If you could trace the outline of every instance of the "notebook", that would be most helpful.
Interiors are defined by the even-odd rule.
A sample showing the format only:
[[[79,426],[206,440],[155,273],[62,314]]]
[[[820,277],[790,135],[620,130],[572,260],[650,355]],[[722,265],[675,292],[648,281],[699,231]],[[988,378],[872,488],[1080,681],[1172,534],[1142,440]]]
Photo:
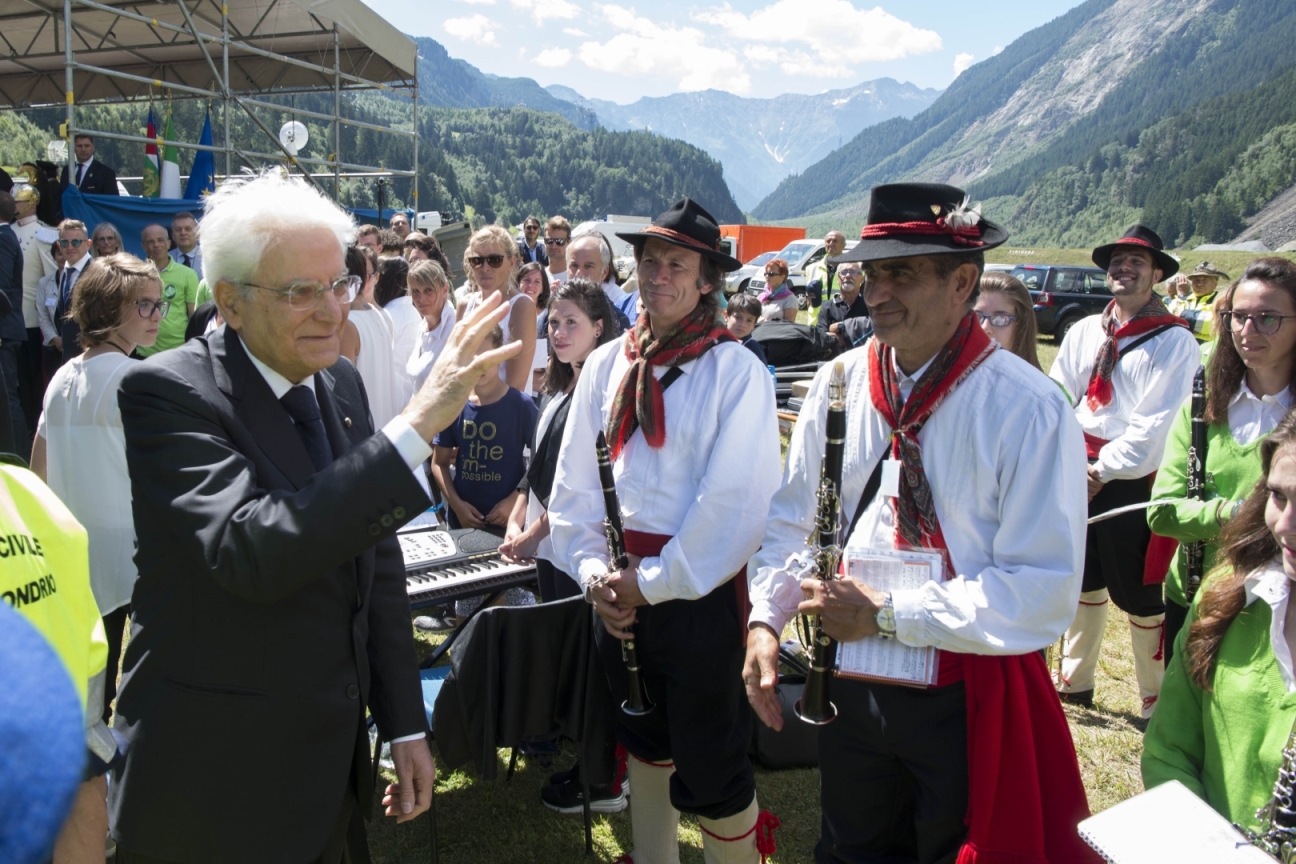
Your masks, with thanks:
[[[1171,781],[1127,800],[1079,823],[1079,835],[1110,864],[1153,864],[1157,862],[1210,862],[1214,864],[1274,864],[1274,859],[1248,842],[1246,837],[1206,803],[1177,781]]]
[[[884,639],[873,635],[857,641],[840,643],[838,650],[836,674],[843,677],[920,687],[933,685],[938,673],[935,649],[908,646],[895,639]],[[939,580],[943,572],[943,559],[940,553],[927,550],[897,550],[848,547],[845,553],[845,573],[851,577],[884,592],[919,588],[927,582]]]

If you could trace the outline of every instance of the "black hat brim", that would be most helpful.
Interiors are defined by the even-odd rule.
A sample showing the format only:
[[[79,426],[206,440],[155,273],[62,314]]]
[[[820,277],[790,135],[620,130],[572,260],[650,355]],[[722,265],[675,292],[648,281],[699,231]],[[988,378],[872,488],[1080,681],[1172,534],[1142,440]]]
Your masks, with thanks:
[[[642,245],[649,239],[654,239],[690,251],[694,251],[715,262],[720,266],[723,272],[733,272],[744,266],[739,260],[721,252],[686,243],[658,233],[638,232],[630,232],[622,233],[618,232],[615,236],[632,244],[637,251],[642,249]]]
[[[1116,249],[1123,246],[1132,249],[1144,251],[1152,255],[1158,269],[1162,271],[1162,281],[1175,275],[1179,270],[1179,262],[1167,253],[1140,243],[1119,242],[1096,247],[1091,256],[1094,263],[1105,271],[1109,269],[1111,257]]]
[[[836,265],[844,263],[863,262],[898,258],[950,254],[966,254],[986,251],[1002,245],[1008,238],[1007,231],[984,219],[982,223],[982,245],[974,247],[956,243],[950,235],[904,235],[881,238],[865,238],[860,240],[855,247],[829,259],[829,263]]]

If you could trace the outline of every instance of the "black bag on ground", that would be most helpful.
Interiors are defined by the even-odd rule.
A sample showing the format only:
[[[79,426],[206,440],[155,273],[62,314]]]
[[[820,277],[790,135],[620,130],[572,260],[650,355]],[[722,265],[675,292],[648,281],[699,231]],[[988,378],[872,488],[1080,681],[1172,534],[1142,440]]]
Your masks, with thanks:
[[[775,691],[781,704],[783,716],[783,729],[775,732],[757,718],[753,724],[753,748],[756,760],[766,769],[775,770],[818,766],[818,727],[804,722],[796,717],[793,707],[802,696],[806,674],[805,663],[785,648],[780,647],[780,679]]]
[[[828,359],[832,355],[834,344],[826,344],[824,336],[813,327],[789,321],[766,321],[757,325],[752,332],[752,337],[760,343],[769,364],[777,367],[815,362]]]

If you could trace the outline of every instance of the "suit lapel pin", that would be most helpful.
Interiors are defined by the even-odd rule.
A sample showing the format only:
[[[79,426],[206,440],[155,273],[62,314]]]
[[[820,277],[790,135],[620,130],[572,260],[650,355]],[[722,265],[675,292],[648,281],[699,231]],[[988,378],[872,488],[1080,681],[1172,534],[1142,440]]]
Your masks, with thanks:
[[[352,424],[351,418],[347,417],[343,417],[343,423],[346,428],[351,428]]]

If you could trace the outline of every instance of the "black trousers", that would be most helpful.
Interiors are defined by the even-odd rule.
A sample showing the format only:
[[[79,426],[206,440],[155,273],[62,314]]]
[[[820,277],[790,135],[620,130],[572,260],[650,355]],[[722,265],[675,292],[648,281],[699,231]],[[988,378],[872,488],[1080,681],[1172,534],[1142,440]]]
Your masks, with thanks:
[[[1167,597],[1165,605],[1164,661],[1167,669],[1174,653],[1176,639],[1185,625],[1189,609],[1180,605]]]
[[[108,647],[108,654],[102,711],[102,717],[105,724],[109,725],[113,714],[112,705],[117,689],[117,676],[121,653],[124,629],[132,608],[129,603],[103,616],[103,621]]]
[[[836,721],[819,728],[822,825],[820,840],[815,849],[815,864],[944,864],[955,860],[966,835],[965,817],[968,805],[968,770],[965,692],[962,682],[941,688],[921,689],[836,678],[830,684],[831,697],[839,712]]]
[[[554,567],[552,563],[541,558],[535,558],[540,602],[545,603],[582,595],[579,584],[568,574]]]
[[[42,351],[43,336],[39,328],[27,328],[27,339],[20,348],[18,356],[19,374],[18,382],[20,399],[22,403],[27,427],[34,434],[42,408],[44,391],[47,379],[43,372]]]
[[[674,761],[670,790],[671,804],[680,811],[711,819],[723,818],[744,811],[755,795],[754,771],[748,756],[753,722],[740,675],[746,652],[743,645],[744,623],[739,620],[735,590],[730,581],[698,600],[673,600],[655,605],[638,607],[637,648],[642,676],[653,710],[643,717],[632,717],[615,708],[617,740],[634,756],[653,762]],[[599,620],[595,635],[615,706],[620,706],[628,694],[627,675],[619,640],[607,633]]]
[[[0,367],[3,371],[5,387],[3,398],[7,399],[10,423],[12,428],[14,452],[25,460],[30,458],[32,441],[19,392],[19,353],[23,350],[24,342],[5,340],[0,344]]]
[[[1151,535],[1145,510],[1137,510],[1088,526],[1082,592],[1088,592],[1106,588],[1114,604],[1128,614],[1145,617],[1162,614],[1165,610],[1161,584],[1143,585],[1143,571],[1147,548]],[[1119,507],[1150,501],[1150,485],[1146,477],[1133,480],[1115,480],[1108,482],[1089,504],[1089,513],[1091,517]]]

